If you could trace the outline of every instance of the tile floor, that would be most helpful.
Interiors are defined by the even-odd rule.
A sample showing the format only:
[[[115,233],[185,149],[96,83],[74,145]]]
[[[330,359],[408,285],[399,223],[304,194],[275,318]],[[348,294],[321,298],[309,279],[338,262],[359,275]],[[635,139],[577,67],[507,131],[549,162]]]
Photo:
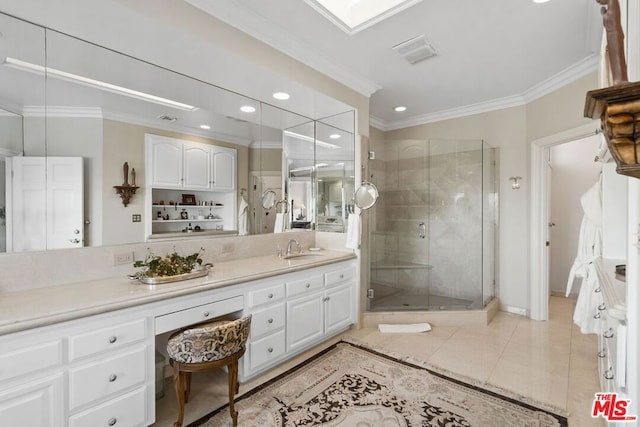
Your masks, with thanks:
[[[536,322],[521,316],[500,312],[488,326],[433,327],[432,331],[422,334],[381,334],[374,328],[347,331],[346,335],[376,347],[407,355],[454,373],[566,410],[569,414],[569,427],[605,426],[604,421],[591,419],[590,410],[594,394],[599,390],[596,355],[597,343],[595,335],[582,335],[572,322],[574,300],[551,296],[550,321]],[[226,374],[220,371],[212,374],[193,375],[192,398],[186,408],[185,425],[226,402]],[[158,427],[172,426],[176,412],[175,400],[169,379],[165,387],[167,396],[157,401],[156,418]],[[285,371],[321,349],[337,341],[342,337],[336,337],[323,345],[304,354],[249,383],[241,385],[241,393]]]

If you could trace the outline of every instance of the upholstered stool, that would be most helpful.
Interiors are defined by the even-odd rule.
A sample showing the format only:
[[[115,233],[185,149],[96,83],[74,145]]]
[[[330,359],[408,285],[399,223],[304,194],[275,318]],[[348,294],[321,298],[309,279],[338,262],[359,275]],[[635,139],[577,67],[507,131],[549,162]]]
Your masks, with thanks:
[[[195,325],[172,334],[168,341],[167,349],[173,369],[173,379],[178,405],[178,420],[174,423],[174,427],[181,427],[183,422],[185,405],[188,401],[191,383],[191,373],[226,366],[228,370],[229,386],[229,407],[234,426],[236,426],[238,414],[234,407],[234,396],[238,393],[239,387],[237,379],[239,358],[243,355],[250,328],[251,314],[236,320],[216,320]]]

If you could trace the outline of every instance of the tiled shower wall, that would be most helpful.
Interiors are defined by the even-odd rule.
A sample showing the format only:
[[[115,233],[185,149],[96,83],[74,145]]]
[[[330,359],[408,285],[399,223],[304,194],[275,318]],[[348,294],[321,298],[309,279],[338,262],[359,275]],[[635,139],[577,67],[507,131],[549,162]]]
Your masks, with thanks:
[[[382,284],[417,295],[437,295],[477,301],[482,301],[483,189],[483,154],[481,141],[410,141],[375,143],[376,159],[370,163],[373,182],[378,185],[381,197],[372,214],[372,282]],[[421,222],[426,230],[425,238],[420,237]]]

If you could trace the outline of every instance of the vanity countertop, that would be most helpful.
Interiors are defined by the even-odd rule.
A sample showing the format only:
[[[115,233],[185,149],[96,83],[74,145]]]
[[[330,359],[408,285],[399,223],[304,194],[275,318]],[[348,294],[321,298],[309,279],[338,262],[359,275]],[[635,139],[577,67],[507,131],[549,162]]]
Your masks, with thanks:
[[[201,278],[157,285],[146,285],[126,277],[90,281],[47,287],[25,291],[9,292],[0,293],[0,335],[6,334],[98,314],[209,290],[293,272],[355,258],[353,253],[324,250],[320,255],[288,259],[282,259],[272,255],[216,263],[207,276]]]

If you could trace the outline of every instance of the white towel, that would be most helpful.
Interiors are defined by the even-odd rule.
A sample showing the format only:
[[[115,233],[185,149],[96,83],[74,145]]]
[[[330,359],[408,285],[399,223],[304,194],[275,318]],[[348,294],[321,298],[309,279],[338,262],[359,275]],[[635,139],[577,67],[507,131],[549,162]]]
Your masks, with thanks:
[[[414,333],[427,332],[431,330],[430,324],[426,323],[418,323],[416,324],[378,324],[379,331],[383,333]]]
[[[351,213],[348,217],[347,231],[346,244],[346,248],[357,250],[359,247],[360,242],[361,228],[360,215]]]
[[[242,197],[240,202],[238,218],[238,233],[240,236],[248,234],[248,220],[247,222],[248,213],[247,211],[248,205],[247,201]]]
[[[274,233],[280,233],[284,232],[284,217],[283,213],[276,213],[275,220],[274,229]]]

